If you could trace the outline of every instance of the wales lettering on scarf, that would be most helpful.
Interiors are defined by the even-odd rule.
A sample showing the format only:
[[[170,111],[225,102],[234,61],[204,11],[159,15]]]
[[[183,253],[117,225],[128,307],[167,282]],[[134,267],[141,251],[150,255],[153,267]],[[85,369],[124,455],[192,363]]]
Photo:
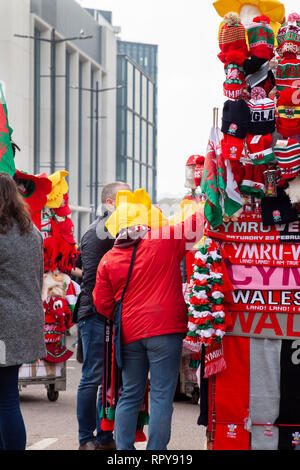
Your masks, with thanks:
[[[223,241],[221,245],[225,258],[233,264],[238,265],[285,267],[300,267],[300,244],[266,243],[255,243],[227,242]]]
[[[258,290],[248,290],[236,290],[232,292],[233,301],[229,306],[230,311],[266,312],[295,313],[300,314],[300,290]]]

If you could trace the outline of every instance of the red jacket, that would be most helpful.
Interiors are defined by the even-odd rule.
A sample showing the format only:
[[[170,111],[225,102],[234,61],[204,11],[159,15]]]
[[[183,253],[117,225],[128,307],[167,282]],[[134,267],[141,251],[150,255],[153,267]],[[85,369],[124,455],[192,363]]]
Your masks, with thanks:
[[[185,333],[187,329],[187,310],[182,291],[182,281],[180,263],[184,256],[203,235],[203,207],[199,212],[188,218],[185,222],[172,227],[168,226],[156,231],[150,231],[139,243],[131,277],[123,302],[122,317],[122,339],[124,344],[136,341],[140,339],[159,335],[175,333]],[[130,263],[133,250],[133,246],[125,248],[117,243],[102,259],[98,267],[95,287],[93,293],[94,301],[97,311],[108,318],[113,319],[113,313],[116,301],[120,299],[127,280]]]

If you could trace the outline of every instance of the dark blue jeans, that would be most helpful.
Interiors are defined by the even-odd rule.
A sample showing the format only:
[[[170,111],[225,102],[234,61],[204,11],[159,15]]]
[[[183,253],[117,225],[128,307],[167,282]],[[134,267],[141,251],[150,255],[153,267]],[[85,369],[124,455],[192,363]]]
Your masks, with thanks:
[[[122,393],[117,404],[115,420],[115,433],[117,450],[134,450],[135,433],[139,410],[143,399],[148,374],[150,371],[150,414],[147,450],[166,450],[171,434],[171,424],[173,409],[173,400],[178,378],[182,350],[183,334],[168,334],[139,340],[123,346]]]
[[[82,342],[83,354],[82,377],[78,388],[77,399],[77,415],[79,430],[79,441],[80,445],[96,440],[103,445],[107,444],[114,440],[112,432],[102,431],[100,413],[102,405],[102,384],[104,364],[104,323],[95,315],[79,321],[78,326],[80,333]],[[96,436],[93,434],[96,430]]]
[[[26,444],[26,431],[20,407],[19,391],[18,386],[18,380],[19,366],[12,366],[10,367],[0,367],[0,450],[25,450]]]

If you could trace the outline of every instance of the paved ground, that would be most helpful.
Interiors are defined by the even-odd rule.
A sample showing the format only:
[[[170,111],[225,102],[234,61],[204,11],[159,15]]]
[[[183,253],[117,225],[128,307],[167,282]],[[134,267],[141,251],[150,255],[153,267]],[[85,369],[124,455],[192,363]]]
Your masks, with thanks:
[[[67,362],[67,391],[61,392],[56,402],[50,402],[47,397],[47,393],[46,388],[42,385],[31,385],[21,390],[21,406],[27,432],[27,448],[41,450],[74,450],[78,449],[77,434],[76,405],[76,399],[77,389],[81,373],[81,366],[76,360],[75,355]],[[190,402],[181,402],[179,403],[174,403],[174,409],[171,440],[168,447],[169,450],[204,450],[205,428],[197,426],[197,420],[199,413],[199,406],[195,405]],[[75,351],[75,348],[71,346],[76,340],[76,331],[74,327],[71,331],[71,336],[67,337],[68,347]],[[136,445],[138,449],[145,449],[145,443]]]

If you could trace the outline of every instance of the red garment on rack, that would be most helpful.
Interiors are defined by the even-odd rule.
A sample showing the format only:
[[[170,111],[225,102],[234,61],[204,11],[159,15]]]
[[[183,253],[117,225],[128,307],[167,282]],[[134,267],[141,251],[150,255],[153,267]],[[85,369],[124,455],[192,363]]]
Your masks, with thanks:
[[[215,394],[214,398],[215,412],[215,418],[216,422],[211,424],[215,427],[213,450],[249,450],[249,432],[245,430],[244,424],[249,414],[249,378],[250,342],[249,338],[224,336],[223,341],[224,357],[228,368],[215,376]]]

